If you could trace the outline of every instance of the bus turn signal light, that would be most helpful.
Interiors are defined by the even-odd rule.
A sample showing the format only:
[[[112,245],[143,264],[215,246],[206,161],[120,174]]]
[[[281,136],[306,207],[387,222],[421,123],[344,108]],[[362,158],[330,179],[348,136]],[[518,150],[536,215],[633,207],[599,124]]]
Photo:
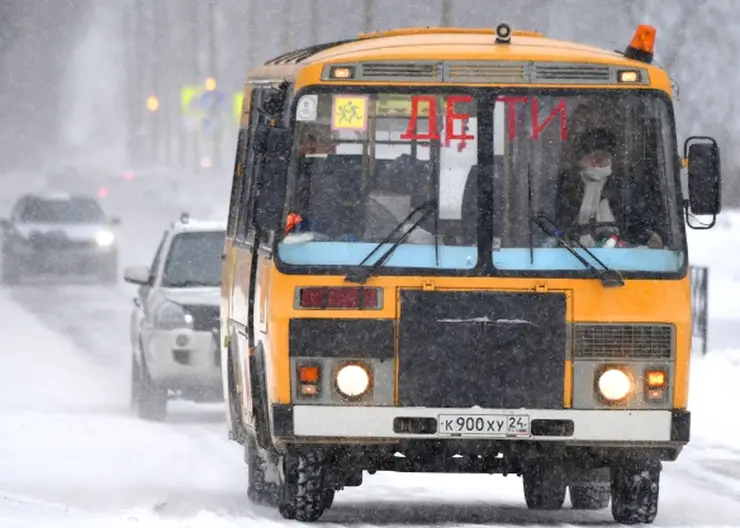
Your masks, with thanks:
[[[319,395],[320,367],[316,365],[303,365],[297,367],[297,372],[299,383],[299,388],[301,396],[306,396],[311,397]]]
[[[653,60],[653,56],[657,31],[655,27],[648,25],[639,25],[637,28],[629,45],[624,52],[625,57],[631,59],[636,60],[650,64]]]
[[[667,378],[665,372],[661,371],[650,371],[646,373],[646,380],[648,388],[651,389],[664,388],[667,384]]]
[[[307,309],[380,309],[382,305],[381,298],[381,290],[375,288],[353,287],[302,287],[298,289],[298,308]]]
[[[645,395],[647,400],[655,403],[664,402],[667,394],[668,382],[667,374],[661,370],[649,370],[645,372]]]
[[[319,366],[303,366],[299,368],[299,380],[303,383],[317,383],[319,380]]]

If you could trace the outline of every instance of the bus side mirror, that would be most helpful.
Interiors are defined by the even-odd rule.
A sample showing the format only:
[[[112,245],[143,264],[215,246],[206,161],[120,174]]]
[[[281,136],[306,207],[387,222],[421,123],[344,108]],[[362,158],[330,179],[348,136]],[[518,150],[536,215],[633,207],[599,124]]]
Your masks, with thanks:
[[[691,137],[686,140],[684,147],[684,154],[688,162],[688,179],[689,205],[692,215],[717,215],[721,210],[721,171],[719,147],[714,139],[706,137]],[[705,140],[709,143],[696,143],[689,145],[689,143],[697,140]]]
[[[261,125],[256,130],[257,141],[263,155],[263,161],[258,175],[255,220],[258,227],[263,230],[269,230],[278,229],[281,223],[290,157],[292,145],[292,131],[282,128],[268,128]]]

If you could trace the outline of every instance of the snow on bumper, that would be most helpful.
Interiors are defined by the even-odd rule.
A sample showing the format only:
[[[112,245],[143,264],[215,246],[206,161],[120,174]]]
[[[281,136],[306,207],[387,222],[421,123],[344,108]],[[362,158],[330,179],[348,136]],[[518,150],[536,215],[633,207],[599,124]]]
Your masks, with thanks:
[[[218,348],[212,332],[196,331],[185,329],[178,329],[170,331],[161,330],[153,332],[148,342],[147,351],[147,367],[155,383],[175,389],[191,387],[218,388],[221,383],[221,368]]]
[[[284,430],[285,436],[383,440],[407,438],[548,441],[558,441],[571,443],[594,442],[632,443],[638,442],[685,443],[689,441],[690,413],[683,411],[659,410],[537,410],[453,409],[343,406],[319,406],[299,405],[292,407],[275,406],[273,416],[277,436]],[[503,431],[497,424],[515,423],[523,416],[529,424],[517,431]],[[422,433],[412,429],[403,429],[404,423],[427,424],[427,429]],[[473,426],[464,433],[456,432],[455,423]],[[454,421],[450,430],[450,420]]]

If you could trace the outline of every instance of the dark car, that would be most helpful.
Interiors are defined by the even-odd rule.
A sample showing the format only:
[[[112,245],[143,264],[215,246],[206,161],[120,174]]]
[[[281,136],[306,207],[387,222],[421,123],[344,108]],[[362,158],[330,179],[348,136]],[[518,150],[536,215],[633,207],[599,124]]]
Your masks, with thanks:
[[[23,276],[40,273],[81,273],[94,275],[106,284],[116,284],[118,274],[118,255],[116,237],[112,228],[120,223],[119,219],[107,216],[95,198],[84,195],[52,194],[23,195],[15,204],[9,219],[0,219],[4,229],[2,240],[2,282],[6,284],[17,284]]]

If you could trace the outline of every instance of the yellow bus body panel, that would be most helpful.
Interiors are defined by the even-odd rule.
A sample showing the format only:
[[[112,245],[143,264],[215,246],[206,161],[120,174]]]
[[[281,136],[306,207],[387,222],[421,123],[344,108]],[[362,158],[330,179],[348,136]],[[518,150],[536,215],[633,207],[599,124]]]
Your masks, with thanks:
[[[678,280],[630,280],[622,288],[604,288],[598,280],[584,279],[481,278],[390,276],[377,276],[368,281],[367,286],[382,288],[384,301],[382,309],[365,311],[347,310],[303,310],[295,308],[296,287],[317,286],[346,286],[341,276],[285,275],[276,269],[270,260],[271,264],[267,310],[269,347],[270,399],[272,403],[291,404],[291,389],[289,359],[289,320],[293,318],[343,318],[396,319],[399,314],[397,302],[399,289],[422,289],[425,284],[432,284],[435,290],[526,291],[558,291],[567,293],[567,322],[651,323],[669,322],[675,325],[675,372],[673,406],[678,409],[686,408],[688,399],[689,372],[691,337],[690,289],[688,276]],[[566,361],[564,407],[569,408],[572,403],[572,361]]]

